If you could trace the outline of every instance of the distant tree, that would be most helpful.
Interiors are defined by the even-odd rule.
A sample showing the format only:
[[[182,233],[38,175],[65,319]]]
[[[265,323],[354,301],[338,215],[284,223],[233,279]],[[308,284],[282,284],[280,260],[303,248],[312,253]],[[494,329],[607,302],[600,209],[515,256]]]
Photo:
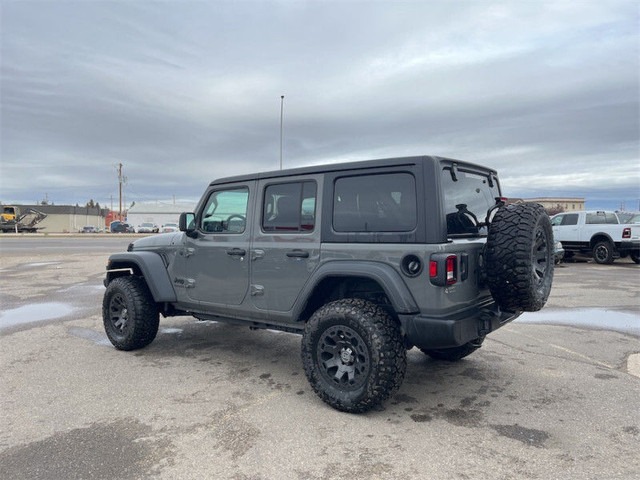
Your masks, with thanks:
[[[563,207],[559,204],[555,205],[557,206],[552,207],[548,207],[545,209],[548,215],[551,216],[561,213],[565,211]]]
[[[86,203],[85,207],[90,208],[94,208],[95,206],[94,200],[92,199],[90,199],[90,201]]]
[[[101,208],[99,203],[97,202],[96,201],[95,208],[97,208],[99,211],[100,209]]]

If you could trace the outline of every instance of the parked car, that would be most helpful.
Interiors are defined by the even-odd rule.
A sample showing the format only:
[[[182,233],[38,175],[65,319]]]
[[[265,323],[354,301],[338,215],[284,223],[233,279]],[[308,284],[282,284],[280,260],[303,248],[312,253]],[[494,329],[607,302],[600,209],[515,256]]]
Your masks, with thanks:
[[[630,256],[635,263],[640,263],[640,227],[632,224],[621,224],[615,212],[605,211],[579,211],[556,214],[551,220],[555,240],[561,241],[567,256],[577,253],[591,254],[595,262],[601,264],[612,264],[616,258],[623,258]]]
[[[82,233],[98,233],[98,228],[94,226],[84,226],[81,232]]]
[[[191,315],[198,319],[223,321],[302,334],[302,367],[317,396],[334,408],[349,412],[365,412],[386,400],[400,388],[407,366],[407,349],[415,346],[432,359],[457,361],[480,349],[486,336],[526,311],[538,311],[545,305],[552,285],[554,266],[554,245],[550,220],[541,204],[529,203],[507,205],[502,197],[496,171],[478,165],[437,157],[424,156],[309,167],[220,179],[209,184],[195,213],[181,213],[178,233],[137,239],[128,246],[127,251],[109,256],[102,312],[106,335],[118,350],[136,350],[152,342],[158,331],[160,316]],[[412,361],[412,369],[431,364]]]
[[[138,226],[137,232],[140,233],[158,233],[160,228],[156,225],[152,223],[148,222],[143,222],[142,224]]]
[[[110,227],[110,231],[113,233],[135,233],[135,230],[133,226],[127,223],[124,223],[119,221],[115,221],[111,223]]]
[[[164,233],[176,232],[179,231],[179,227],[178,223],[165,223],[161,228],[161,232]]]

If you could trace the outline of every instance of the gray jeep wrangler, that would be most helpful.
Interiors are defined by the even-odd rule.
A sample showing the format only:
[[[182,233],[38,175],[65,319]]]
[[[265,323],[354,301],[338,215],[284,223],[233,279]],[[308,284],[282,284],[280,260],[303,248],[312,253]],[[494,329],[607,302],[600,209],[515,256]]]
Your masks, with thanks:
[[[201,320],[217,320],[302,334],[302,366],[311,385],[324,402],[342,411],[365,412],[397,392],[406,372],[406,350],[415,346],[433,359],[456,361],[479,349],[486,335],[519,316],[522,311],[536,311],[544,306],[551,288],[554,264],[553,236],[549,218],[540,204],[504,204],[496,171],[473,164],[439,157],[423,156],[310,167],[220,179],[210,183],[194,213],[180,214],[180,231],[140,239],[130,244],[127,252],[112,255],[108,261],[102,317],[108,337],[116,348],[127,351],[147,346],[156,336],[160,316],[189,315]]]

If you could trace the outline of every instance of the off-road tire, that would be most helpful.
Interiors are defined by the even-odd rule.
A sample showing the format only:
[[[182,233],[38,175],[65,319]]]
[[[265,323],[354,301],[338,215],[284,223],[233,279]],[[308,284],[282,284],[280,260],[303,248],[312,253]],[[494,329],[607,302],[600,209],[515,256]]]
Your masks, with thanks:
[[[420,349],[423,353],[436,360],[443,360],[453,362],[458,361],[474,352],[480,348],[485,338],[480,338],[460,346],[451,348],[439,349]]]
[[[406,349],[397,323],[386,311],[372,303],[361,299],[343,299],[326,304],[315,312],[307,323],[303,335],[301,352],[303,365],[308,381],[318,396],[325,402],[338,410],[354,413],[365,412],[388,399],[400,388],[406,371]],[[354,349],[353,363],[344,359],[345,350]],[[343,369],[354,369],[353,380]]]
[[[153,341],[157,333],[159,324],[159,310],[144,280],[134,276],[123,276],[115,279],[108,284],[103,300],[103,321],[106,333],[110,341],[118,350],[133,350],[145,347]]]
[[[614,261],[614,248],[610,241],[605,240],[596,243],[593,248],[592,255],[595,262],[599,264],[612,264]]]
[[[632,253],[631,252],[630,257],[636,264],[640,264],[640,254],[636,253]]]
[[[502,309],[508,311],[538,311],[546,304],[551,288],[554,269],[554,247],[552,227],[548,216],[541,205],[534,203],[510,204],[499,208],[495,214],[489,228],[486,253],[486,272],[487,282],[493,297]]]

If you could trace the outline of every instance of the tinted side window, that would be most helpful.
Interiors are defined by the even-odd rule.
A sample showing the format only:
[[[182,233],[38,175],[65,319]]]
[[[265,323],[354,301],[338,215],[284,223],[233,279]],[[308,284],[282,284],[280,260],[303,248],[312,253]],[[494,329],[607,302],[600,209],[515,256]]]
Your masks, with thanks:
[[[564,217],[564,215],[557,215],[552,218],[551,221],[552,226],[557,226],[561,225]]]
[[[201,224],[201,230],[208,233],[223,233],[221,234],[234,233],[236,234],[245,232],[248,199],[249,195],[249,189],[244,188],[216,191],[211,194],[204,209]]]
[[[567,214],[563,216],[563,219],[561,225],[565,226],[568,225],[577,225],[578,223],[578,219],[579,215],[577,214]]]
[[[262,227],[265,232],[276,232],[285,233],[289,232],[312,231],[315,225],[315,211],[317,186],[314,181],[268,185],[265,190],[263,205]]]
[[[586,216],[586,224],[605,224],[606,222],[606,218],[604,212],[600,213],[588,213]]]
[[[364,175],[338,178],[335,182],[333,204],[333,229],[338,232],[406,232],[414,230],[417,224],[416,188],[414,176],[408,173],[394,173],[392,174]]]

